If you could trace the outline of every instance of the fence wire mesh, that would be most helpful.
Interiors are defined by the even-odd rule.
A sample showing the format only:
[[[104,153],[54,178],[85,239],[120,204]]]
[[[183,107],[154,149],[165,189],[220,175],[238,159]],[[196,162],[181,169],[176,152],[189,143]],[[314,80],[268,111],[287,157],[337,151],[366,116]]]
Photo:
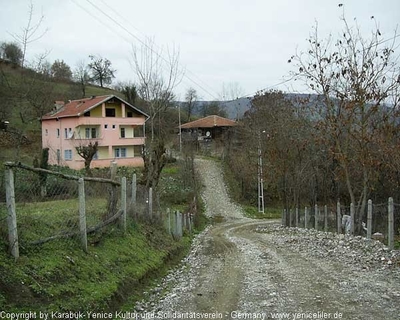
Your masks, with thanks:
[[[14,168],[14,185],[15,201],[17,216],[18,234],[20,245],[23,247],[27,245],[39,242],[52,237],[76,232],[79,225],[79,218],[78,211],[79,207],[78,194],[78,182],[73,180],[67,180],[54,175],[40,174],[19,168]]]

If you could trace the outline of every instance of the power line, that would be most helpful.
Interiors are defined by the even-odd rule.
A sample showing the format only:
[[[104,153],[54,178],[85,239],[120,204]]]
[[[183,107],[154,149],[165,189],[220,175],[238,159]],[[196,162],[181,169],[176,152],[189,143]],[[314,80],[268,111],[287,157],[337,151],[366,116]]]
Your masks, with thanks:
[[[103,10],[91,1],[89,0],[85,0],[93,7],[100,12],[109,19],[115,24],[139,42],[166,63],[169,61],[163,57],[160,53],[156,51],[144,41],[134,34],[124,26]],[[120,33],[116,31],[106,24],[105,25],[104,21],[95,16],[89,11],[74,0],[70,0],[77,5],[87,13],[101,23],[110,29],[119,36],[126,41],[131,44],[131,41],[127,40],[126,38],[122,37]],[[216,96],[193,79],[184,73],[183,76],[191,82],[210,96],[215,98]],[[136,27],[135,29],[141,33]],[[115,10],[112,11],[116,12]]]
[[[105,0],[100,0],[104,5],[119,17],[125,22],[128,24],[139,33],[146,39],[149,38],[148,36],[137,28],[127,19],[112,7],[107,4]],[[199,77],[188,69],[184,69],[189,73],[195,78],[202,84],[202,86],[208,87],[208,90],[215,91],[212,87],[208,85],[208,83],[204,81]],[[161,48],[155,44],[156,48],[161,51]],[[214,93],[210,95],[215,98]],[[188,79],[193,80],[189,76]],[[211,93],[207,92],[208,93],[210,94]]]

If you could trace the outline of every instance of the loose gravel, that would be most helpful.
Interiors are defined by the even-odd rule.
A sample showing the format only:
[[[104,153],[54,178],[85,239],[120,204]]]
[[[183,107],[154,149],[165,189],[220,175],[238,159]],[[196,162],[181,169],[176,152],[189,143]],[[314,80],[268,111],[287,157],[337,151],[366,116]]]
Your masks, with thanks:
[[[230,200],[223,181],[221,168],[215,162],[207,160],[196,160],[196,167],[203,180],[204,188],[203,198],[206,206],[206,215],[222,217],[224,222],[211,225],[194,239],[190,253],[181,263],[179,267],[173,270],[153,289],[147,293],[147,298],[135,304],[134,311],[142,315],[146,312],[155,318],[176,319],[179,315],[183,318],[200,318],[213,312],[225,319],[285,318],[296,319],[400,319],[400,251],[390,251],[382,243],[361,238],[318,231],[311,229],[289,228],[283,227],[276,221],[260,221],[244,218],[242,210]],[[283,312],[279,316],[276,312]]]

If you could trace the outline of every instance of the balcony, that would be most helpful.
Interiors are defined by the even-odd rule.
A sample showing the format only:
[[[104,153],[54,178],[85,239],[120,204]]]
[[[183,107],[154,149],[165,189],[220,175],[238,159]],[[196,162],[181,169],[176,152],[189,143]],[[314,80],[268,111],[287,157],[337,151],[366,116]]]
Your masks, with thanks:
[[[110,146],[108,145],[117,146],[124,146],[137,145],[141,145],[145,144],[145,137],[135,137],[133,138],[124,138],[112,139],[112,141],[108,139],[102,139],[98,140],[99,147],[100,146]]]

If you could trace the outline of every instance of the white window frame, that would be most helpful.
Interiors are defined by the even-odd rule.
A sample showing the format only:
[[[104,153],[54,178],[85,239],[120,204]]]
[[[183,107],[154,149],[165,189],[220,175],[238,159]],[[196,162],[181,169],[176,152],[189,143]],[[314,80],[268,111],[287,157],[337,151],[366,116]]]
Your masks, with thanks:
[[[64,150],[64,160],[68,161],[72,161],[72,155],[73,157],[72,149],[68,149]]]
[[[114,154],[115,158],[126,158],[127,156],[126,148],[122,147],[120,148],[115,148],[114,150]]]

